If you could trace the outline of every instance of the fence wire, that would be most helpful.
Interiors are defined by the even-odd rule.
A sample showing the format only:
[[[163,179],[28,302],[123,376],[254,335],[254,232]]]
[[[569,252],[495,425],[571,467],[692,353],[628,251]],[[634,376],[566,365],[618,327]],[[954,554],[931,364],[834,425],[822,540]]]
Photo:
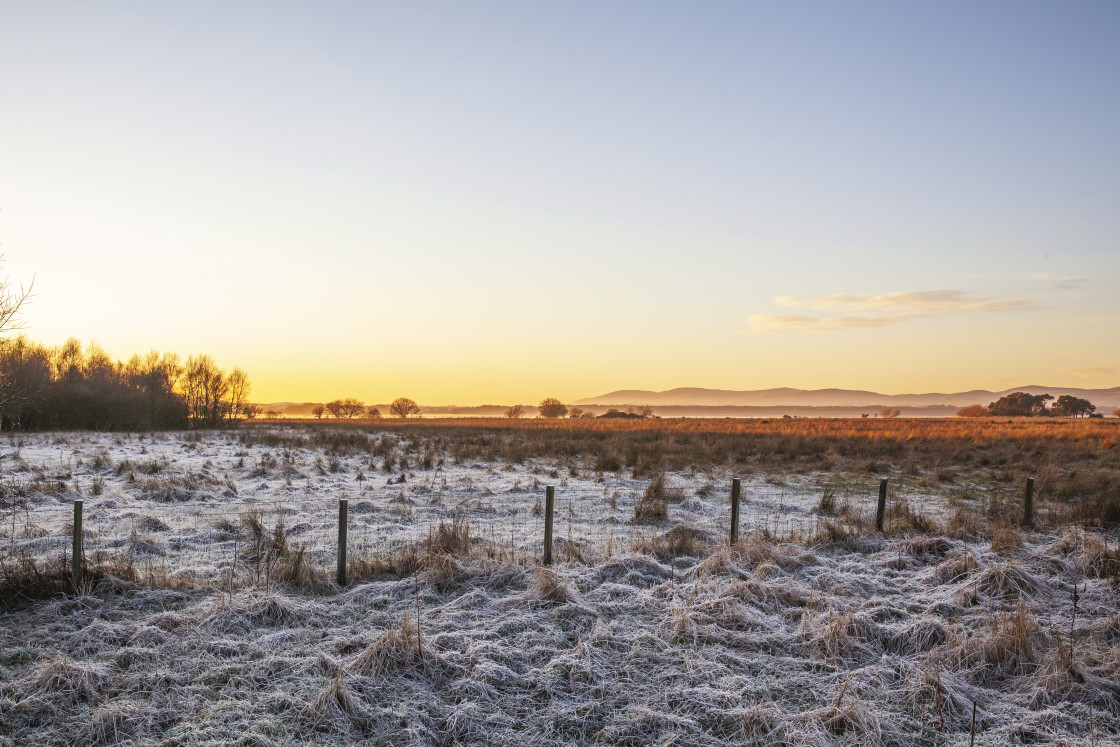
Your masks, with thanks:
[[[239,586],[270,583],[294,572],[291,559],[298,554],[304,570],[324,579],[334,579],[338,561],[338,500],[304,495],[284,501],[223,503],[152,502],[142,507],[119,507],[111,501],[87,500],[83,514],[83,557],[90,567],[129,567],[141,582],[188,586]],[[545,488],[541,484],[497,494],[473,484],[448,485],[446,480],[406,489],[386,486],[364,490],[348,499],[347,544],[350,561],[391,558],[402,552],[423,552],[442,527],[457,526],[468,534],[469,552],[526,564],[539,562],[543,554]],[[686,528],[694,544],[713,546],[727,543],[731,529],[730,488],[706,485],[692,492],[670,488],[655,499],[664,502],[665,516],[639,520],[637,506],[645,497],[639,490],[557,488],[554,511],[553,560],[587,560],[636,551],[648,552],[672,544]],[[825,483],[809,486],[754,484],[743,486],[739,511],[739,536],[745,539],[758,532],[778,540],[811,540],[835,531],[866,532],[874,527],[878,485],[869,479],[868,484]],[[71,554],[73,504],[61,501],[53,505],[0,511],[0,564],[34,561],[45,568],[66,568]],[[943,520],[947,501],[909,501],[890,492],[884,529],[912,526],[926,511]],[[1009,486],[1005,495],[998,488],[985,498],[991,505],[1014,503],[1016,492]]]

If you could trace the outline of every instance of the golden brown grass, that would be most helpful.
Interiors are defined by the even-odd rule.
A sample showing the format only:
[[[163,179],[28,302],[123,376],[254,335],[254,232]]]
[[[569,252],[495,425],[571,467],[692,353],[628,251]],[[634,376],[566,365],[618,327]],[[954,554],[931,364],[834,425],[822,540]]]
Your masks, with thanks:
[[[1081,522],[1120,524],[1120,420],[1088,420],[1012,418],[851,419],[720,419],[562,420],[462,418],[352,423],[310,423],[298,430],[275,432],[273,425],[248,426],[238,437],[245,442],[287,446],[314,446],[338,454],[367,452],[372,456],[420,461],[448,458],[457,463],[488,461],[521,463],[529,459],[556,458],[573,468],[612,472],[629,469],[635,477],[654,477],[660,472],[723,466],[746,472],[885,474],[933,487],[979,481],[988,484],[1021,485],[1026,477],[1036,477],[1036,505],[1059,499],[1065,508],[1053,518]],[[395,453],[383,435],[392,433],[408,453]]]

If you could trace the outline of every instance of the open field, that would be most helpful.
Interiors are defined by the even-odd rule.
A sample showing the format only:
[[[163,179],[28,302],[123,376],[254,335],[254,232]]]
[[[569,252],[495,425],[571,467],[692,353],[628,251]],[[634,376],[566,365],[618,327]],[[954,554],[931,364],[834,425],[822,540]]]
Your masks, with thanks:
[[[470,421],[256,426],[237,432],[129,434],[57,433],[17,435],[3,440],[0,503],[3,610],[0,614],[0,743],[276,744],[368,741],[387,744],[967,744],[976,706],[976,743],[1107,744],[1120,738],[1120,549],[1116,532],[1120,430],[1110,421],[870,420],[742,421]],[[84,499],[87,578],[79,594],[65,594],[73,500]],[[350,585],[334,585],[339,497],[349,499]],[[557,486],[553,569],[539,568],[545,485]],[[728,548],[730,478],[743,478],[742,541]],[[874,505],[879,477],[891,479],[886,533],[873,532]],[[1023,482],[1035,477],[1035,528],[1019,527]]]

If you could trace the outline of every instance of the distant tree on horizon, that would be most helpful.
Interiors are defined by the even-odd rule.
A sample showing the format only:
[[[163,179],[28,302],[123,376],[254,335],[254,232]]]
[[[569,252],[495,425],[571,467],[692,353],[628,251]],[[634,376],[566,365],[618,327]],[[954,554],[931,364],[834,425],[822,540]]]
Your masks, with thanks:
[[[318,419],[321,419],[326,412],[326,409],[324,405],[319,404],[319,405],[314,406],[311,410],[312,415]]]
[[[1098,409],[1088,400],[1070,395],[1060,395],[1053,405],[1050,410],[1054,415],[1062,417],[1076,417],[1089,416]]]
[[[420,408],[414,400],[405,397],[401,397],[393,401],[390,406],[390,413],[394,416],[401,419],[406,419],[413,415],[420,414]]]
[[[1024,392],[1013,392],[990,404],[988,410],[991,415],[998,416],[1022,416],[1026,417],[1047,415],[1047,402],[1053,400],[1053,396],[1049,394],[1032,395]]]
[[[340,416],[347,419],[352,419],[366,413],[366,408],[364,402],[352,397],[348,397],[339,401],[339,408]]]
[[[368,406],[366,413],[366,417],[370,419],[382,419],[382,414],[378,408],[374,406]]]
[[[505,417],[509,419],[520,419],[524,414],[524,407],[521,405],[514,405],[505,410]]]
[[[957,417],[982,417],[988,414],[988,410],[979,404],[974,404],[958,409],[956,413]]]
[[[568,410],[567,406],[558,399],[549,397],[542,400],[538,405],[538,412],[541,418],[553,419],[560,418],[567,414]]]
[[[901,413],[900,409],[896,408],[885,407],[880,410],[878,414],[880,418],[894,418],[898,417]]]

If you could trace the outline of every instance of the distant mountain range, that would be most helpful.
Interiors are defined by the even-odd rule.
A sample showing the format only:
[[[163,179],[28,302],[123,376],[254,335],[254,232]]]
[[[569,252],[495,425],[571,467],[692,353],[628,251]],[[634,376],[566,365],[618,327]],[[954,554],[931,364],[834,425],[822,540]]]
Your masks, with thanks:
[[[879,407],[961,407],[973,404],[987,405],[1012,392],[1020,391],[1035,394],[1049,393],[1056,398],[1066,394],[1089,400],[1101,411],[1109,413],[1120,405],[1120,388],[1094,389],[1029,385],[1000,391],[976,390],[952,393],[900,394],[892,395],[860,390],[832,389],[807,390],[788,388],[743,391],[696,388],[679,388],[658,392],[646,390],[620,390],[594,397],[584,398],[571,403],[580,406],[625,406],[648,405],[656,407]]]

